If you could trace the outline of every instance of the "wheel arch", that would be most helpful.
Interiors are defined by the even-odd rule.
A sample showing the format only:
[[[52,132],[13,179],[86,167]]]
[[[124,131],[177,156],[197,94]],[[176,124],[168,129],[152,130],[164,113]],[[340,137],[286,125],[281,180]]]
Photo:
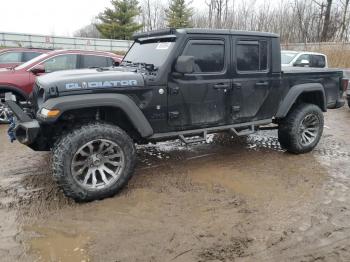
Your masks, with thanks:
[[[52,122],[54,123],[60,121],[66,115],[71,112],[80,112],[88,110],[101,109],[113,116],[113,112],[121,112],[129,121],[142,138],[150,137],[153,133],[153,129],[139,107],[128,96],[120,94],[88,94],[86,95],[80,95],[61,97],[50,99],[41,106],[49,110],[56,109],[60,111],[60,115],[56,118],[48,120],[43,118],[38,115],[39,119],[43,122]]]
[[[276,118],[282,118],[286,117],[289,112],[294,105],[301,102],[306,103],[314,104],[320,107],[323,112],[327,112],[327,106],[326,97],[323,85],[319,83],[313,83],[309,84],[302,84],[293,86],[289,91],[286,96],[281,103],[277,112]]]

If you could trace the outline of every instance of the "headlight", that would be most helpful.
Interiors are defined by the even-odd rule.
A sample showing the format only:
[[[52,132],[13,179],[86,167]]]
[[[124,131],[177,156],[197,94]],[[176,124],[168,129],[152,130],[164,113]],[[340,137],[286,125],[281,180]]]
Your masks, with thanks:
[[[52,109],[54,110],[49,110],[45,108],[42,108],[40,112],[40,114],[48,118],[53,117],[57,117],[60,113],[60,111],[58,110]]]

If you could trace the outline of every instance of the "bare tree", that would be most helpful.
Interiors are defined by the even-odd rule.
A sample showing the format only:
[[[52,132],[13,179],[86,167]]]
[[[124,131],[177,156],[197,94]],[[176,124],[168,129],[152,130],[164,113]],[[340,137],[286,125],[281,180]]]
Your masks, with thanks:
[[[349,13],[350,0],[266,0],[262,1],[252,0],[205,0],[204,5],[196,9],[192,18],[192,23],[194,27],[210,28],[224,28],[240,30],[268,31],[280,34],[282,42],[310,42],[348,40],[350,32],[349,24],[350,20],[350,11]],[[166,27],[164,12],[167,8],[167,4],[166,0],[143,0],[142,5],[142,12],[140,16],[140,20],[144,26],[142,30],[152,30]]]
[[[159,0],[143,0],[141,3],[141,12],[139,20],[143,25],[143,31],[155,30],[157,29],[164,28],[166,27],[165,18],[165,10],[167,6],[163,4],[163,1]]]
[[[341,3],[343,6],[343,8],[341,26],[340,40],[345,41],[349,40],[348,39],[348,35],[346,35],[346,33],[348,29],[349,20],[348,17],[348,11],[350,0],[346,0],[343,2],[342,0]]]
[[[329,38],[329,30],[331,18],[331,12],[333,0],[327,0],[325,15],[323,28],[321,36],[321,41],[327,41]]]
[[[101,36],[100,32],[97,29],[95,25],[96,21],[92,21],[91,24],[87,25],[80,29],[75,32],[74,32],[73,36],[75,37],[79,37],[96,38],[100,38]]]

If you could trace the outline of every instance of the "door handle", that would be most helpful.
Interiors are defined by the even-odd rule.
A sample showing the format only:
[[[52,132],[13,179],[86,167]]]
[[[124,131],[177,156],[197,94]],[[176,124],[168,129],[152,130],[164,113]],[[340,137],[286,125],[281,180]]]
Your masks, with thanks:
[[[269,82],[258,82],[254,85],[257,87],[267,87],[269,84]]]
[[[221,83],[220,84],[216,84],[212,87],[217,90],[224,89],[229,89],[230,87],[230,85],[229,84]]]

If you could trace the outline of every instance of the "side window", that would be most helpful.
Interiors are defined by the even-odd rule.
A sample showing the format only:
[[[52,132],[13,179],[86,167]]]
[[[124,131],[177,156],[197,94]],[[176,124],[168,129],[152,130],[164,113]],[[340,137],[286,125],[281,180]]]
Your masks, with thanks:
[[[322,68],[326,67],[326,60],[324,56],[320,55],[311,55],[311,65],[310,65],[311,67]]]
[[[65,55],[62,55],[54,57],[44,62],[43,64],[47,73],[57,71],[63,70],[67,70],[76,69],[77,65],[77,55],[69,54]]]
[[[225,46],[223,41],[214,41],[210,43],[203,41],[197,41],[193,40],[188,43],[182,55],[189,56],[193,56],[195,60],[195,73],[207,73],[222,72],[224,68]]]
[[[84,68],[90,68],[105,67],[109,66],[107,57],[101,56],[86,55],[82,55],[82,62],[81,67]]]
[[[300,63],[304,60],[306,60],[310,62],[308,63],[312,62],[309,60],[311,60],[309,55],[305,54],[300,56],[299,57],[296,61],[295,64],[296,65],[302,64]]]
[[[238,42],[236,50],[237,56],[237,70],[242,72],[255,71],[268,71],[268,42],[264,40],[260,41],[250,41],[244,40]]]
[[[21,52],[6,52],[8,53],[1,54],[0,57],[0,63],[14,63],[21,62],[22,54]]]
[[[41,55],[41,53],[35,52],[24,52],[23,55],[22,62],[26,62],[40,55]]]

